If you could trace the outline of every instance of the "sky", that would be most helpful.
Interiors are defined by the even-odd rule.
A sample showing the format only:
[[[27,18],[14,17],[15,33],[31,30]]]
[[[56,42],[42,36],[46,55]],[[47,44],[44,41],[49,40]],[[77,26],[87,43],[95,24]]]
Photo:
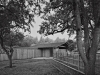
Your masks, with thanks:
[[[35,27],[31,27],[31,33],[30,34],[28,33],[24,33],[27,35],[31,35],[33,37],[38,37],[39,40],[40,38],[40,37],[46,38],[47,37],[54,40],[58,37],[62,39],[64,38],[65,40],[72,39],[76,36],[74,35],[69,38],[68,33],[67,32],[63,33],[65,34],[57,33],[53,35],[45,36],[45,37],[42,35],[41,35],[38,33],[36,32],[39,30],[39,26],[43,20],[43,18],[42,20],[39,16],[35,16],[34,21],[35,19],[35,23],[33,23],[33,26]],[[44,5],[41,6],[44,7]],[[45,0],[48,1],[50,0]]]
[[[40,38],[41,37],[46,38],[47,37],[54,40],[58,37],[62,39],[64,38],[65,40],[72,39],[76,36],[75,35],[70,37],[70,39],[67,32],[63,33],[65,34],[57,33],[56,34],[47,36],[41,35],[38,33],[36,32],[39,30],[39,26],[43,20],[44,19],[42,19],[38,16],[37,16],[33,19],[35,19],[35,23],[33,23],[33,26],[35,27],[31,27],[31,33],[27,33],[29,32],[25,33],[25,35],[29,35],[33,37],[38,37],[39,40]]]

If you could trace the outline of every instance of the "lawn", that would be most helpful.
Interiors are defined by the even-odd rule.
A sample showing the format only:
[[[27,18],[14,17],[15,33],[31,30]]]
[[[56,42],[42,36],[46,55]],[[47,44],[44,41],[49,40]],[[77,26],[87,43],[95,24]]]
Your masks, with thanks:
[[[61,54],[58,55],[60,56],[54,56],[58,58],[55,59],[57,59],[61,62],[62,62],[67,65],[80,71],[84,72],[84,65],[82,60],[81,57],[80,58],[78,54],[71,55],[61,56]],[[100,75],[100,54],[97,54],[95,66],[96,71],[95,69],[97,75]],[[62,55],[63,55],[63,54],[62,53]]]
[[[13,61],[13,65],[14,67],[13,68],[9,68],[7,67],[8,63],[8,61],[6,61],[0,62],[0,75],[62,75],[61,72],[60,72],[49,63],[46,61],[42,59],[37,59],[39,60],[35,59],[30,59],[26,60],[15,60]]]

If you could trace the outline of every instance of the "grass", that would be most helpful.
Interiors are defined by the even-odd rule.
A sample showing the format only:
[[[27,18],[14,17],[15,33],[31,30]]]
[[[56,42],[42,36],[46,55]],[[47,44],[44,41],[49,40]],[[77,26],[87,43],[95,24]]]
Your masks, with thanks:
[[[2,68],[0,68],[0,71],[0,75],[62,75],[61,72],[60,72],[49,63],[42,59],[38,60],[40,59],[36,60],[38,59],[30,59],[28,60],[15,60],[14,59],[13,64],[15,67],[11,68],[6,67],[8,65],[4,65],[7,64],[8,64],[8,61],[6,61],[0,62],[0,66],[1,67],[2,64],[4,64],[3,66],[5,66]]]
[[[79,60],[79,55],[78,54],[74,54],[76,55],[64,56],[65,57],[61,56],[57,58],[63,61],[60,61],[60,62],[64,61],[69,63],[65,63],[63,62],[63,63],[76,69],[78,69],[78,64],[80,67],[79,66],[80,71],[84,72],[84,65],[82,59],[80,57],[80,63]],[[100,54],[97,54],[96,61],[95,70],[96,68],[96,74],[99,75],[100,75]]]
[[[64,72],[69,73],[70,75],[83,75],[83,74],[81,74],[80,72],[78,72],[55,61],[52,63],[55,64],[56,66],[59,67],[60,69],[63,70]],[[63,63],[74,68],[77,68],[76,67],[69,64],[67,64],[61,61],[59,61],[60,62]],[[57,60],[58,61],[58,60]]]

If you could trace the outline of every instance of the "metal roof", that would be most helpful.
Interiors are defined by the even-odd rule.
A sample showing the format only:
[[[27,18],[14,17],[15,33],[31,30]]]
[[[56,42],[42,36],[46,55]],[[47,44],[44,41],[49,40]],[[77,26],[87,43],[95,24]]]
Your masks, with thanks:
[[[49,43],[41,44],[37,44],[32,47],[36,48],[56,48],[62,46],[63,46],[63,44],[67,43],[65,42],[61,42],[57,43]]]

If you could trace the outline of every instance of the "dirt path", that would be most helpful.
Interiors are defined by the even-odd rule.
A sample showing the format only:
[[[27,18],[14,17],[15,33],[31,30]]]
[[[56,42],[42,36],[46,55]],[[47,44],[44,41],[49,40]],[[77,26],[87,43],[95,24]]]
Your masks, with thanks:
[[[60,72],[49,63],[46,61],[42,59],[41,60],[33,59],[31,60],[19,60],[21,61],[18,60],[13,62],[13,65],[16,67],[10,68],[1,68],[0,71],[0,75],[62,75],[61,72]]]

